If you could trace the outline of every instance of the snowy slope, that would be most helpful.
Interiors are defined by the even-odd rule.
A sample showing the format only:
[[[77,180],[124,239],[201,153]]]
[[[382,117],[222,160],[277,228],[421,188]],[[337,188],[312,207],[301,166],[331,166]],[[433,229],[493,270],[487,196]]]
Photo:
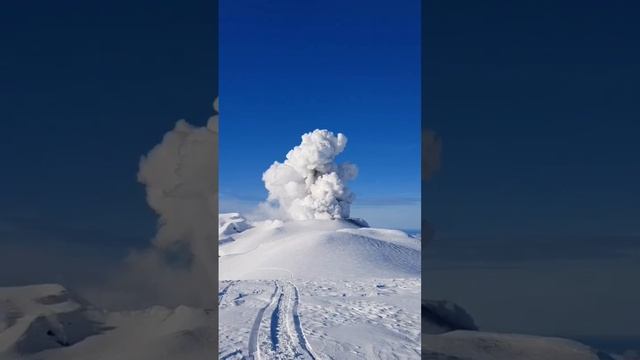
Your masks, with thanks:
[[[231,241],[219,242],[219,267],[220,271],[219,302],[220,359],[420,359],[420,240],[399,231],[364,227],[363,220],[328,220],[268,221],[252,223],[243,231],[228,233]],[[229,223],[229,218],[239,222],[237,214],[221,216],[221,225]]]
[[[399,231],[382,229],[364,228],[354,222],[347,220],[306,220],[285,222],[277,221],[269,221],[255,224],[246,230],[233,235],[233,241],[221,243],[219,250],[220,280],[259,279],[271,279],[284,276],[300,279],[335,279],[390,278],[420,278],[420,240]]]
[[[212,312],[180,306],[174,309],[155,307],[146,310],[123,312],[109,312],[97,309],[60,286],[53,284],[0,288],[0,359],[50,360],[77,359],[111,360],[192,359],[214,358],[213,344],[215,340],[215,326]]]

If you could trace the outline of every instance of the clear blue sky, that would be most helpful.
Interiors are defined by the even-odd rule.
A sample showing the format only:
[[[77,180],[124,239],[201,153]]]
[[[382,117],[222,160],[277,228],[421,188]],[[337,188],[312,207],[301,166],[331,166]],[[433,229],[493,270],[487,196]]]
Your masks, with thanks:
[[[420,210],[420,0],[398,2],[392,6],[383,1],[307,1],[227,0],[220,3],[220,91],[221,95],[220,152],[220,183],[222,211],[233,210],[239,200],[254,204],[267,198],[260,176],[274,161],[283,161],[288,150],[298,144],[303,133],[319,128],[344,133],[349,139],[347,149],[337,160],[354,162],[360,169],[359,177],[350,185],[357,196],[352,215],[365,217],[376,226],[418,229]]]

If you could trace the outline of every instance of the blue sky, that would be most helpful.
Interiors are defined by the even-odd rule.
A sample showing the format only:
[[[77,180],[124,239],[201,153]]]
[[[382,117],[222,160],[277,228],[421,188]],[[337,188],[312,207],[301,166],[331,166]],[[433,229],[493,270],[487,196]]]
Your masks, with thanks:
[[[346,151],[338,157],[338,161],[348,161],[359,165],[360,175],[350,186],[357,196],[351,215],[364,217],[374,225],[408,229],[419,229],[420,217],[420,2],[416,0],[400,2],[391,7],[387,2],[354,1],[225,1],[220,2],[220,133],[220,186],[222,212],[239,208],[238,200],[246,204],[254,204],[267,198],[260,176],[274,161],[283,161],[287,152],[300,142],[301,134],[320,128],[343,133],[350,139]]]

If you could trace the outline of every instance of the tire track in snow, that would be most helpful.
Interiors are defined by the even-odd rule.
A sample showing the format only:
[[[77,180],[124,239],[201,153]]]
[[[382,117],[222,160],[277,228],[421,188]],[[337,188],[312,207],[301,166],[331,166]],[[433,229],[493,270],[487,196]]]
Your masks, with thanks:
[[[299,294],[297,287],[293,283],[289,281],[280,285],[280,292],[276,294],[277,300],[273,302],[269,309],[271,312],[270,320],[264,322],[260,330],[262,334],[258,345],[260,353],[271,359],[309,359],[313,360],[317,359],[305,337],[298,312]],[[269,324],[269,331],[265,330]]]
[[[277,304],[271,315],[270,330],[271,351],[278,352],[281,344],[280,340],[281,336],[280,332],[282,331],[281,321],[282,305],[284,293],[282,291],[278,298]]]
[[[250,334],[248,347],[249,351],[248,359],[253,360],[260,360],[261,358],[259,346],[259,335],[264,313],[268,308],[273,306],[278,295],[281,291],[280,287],[277,281],[274,281],[275,288],[270,300],[269,304],[259,310],[251,330]]]
[[[295,327],[297,333],[300,346],[307,352],[312,359],[317,359],[317,356],[313,352],[309,343],[307,340],[303,330],[298,310],[300,300],[299,291],[297,287],[292,283],[289,284],[293,287],[294,293],[294,301],[292,311],[293,319]]]

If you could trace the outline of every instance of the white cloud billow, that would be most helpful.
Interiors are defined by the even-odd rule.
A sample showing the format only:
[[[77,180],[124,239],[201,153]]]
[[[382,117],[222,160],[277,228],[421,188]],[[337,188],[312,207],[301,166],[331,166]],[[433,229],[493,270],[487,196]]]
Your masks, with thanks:
[[[208,119],[206,126],[195,126],[181,119],[147,155],[142,157],[139,165],[138,180],[145,185],[148,205],[159,215],[157,234],[148,248],[131,252],[120,269],[111,274],[105,285],[95,289],[90,289],[88,294],[92,302],[107,308],[142,308],[152,305],[210,307],[217,293],[216,281],[217,277],[218,197],[217,191],[218,183],[217,173],[218,160],[218,99],[214,103],[214,115]]]
[[[354,195],[347,186],[347,182],[355,178],[357,174],[357,166],[347,163],[337,164],[334,158],[345,149],[347,142],[346,136],[341,133],[335,135],[332,131],[316,129],[312,132],[302,135],[302,143],[290,150],[286,156],[284,163],[274,162],[264,173],[262,178],[269,193],[268,198],[269,203],[276,203],[292,220],[329,219],[349,218],[350,212],[350,206],[354,199]]]

